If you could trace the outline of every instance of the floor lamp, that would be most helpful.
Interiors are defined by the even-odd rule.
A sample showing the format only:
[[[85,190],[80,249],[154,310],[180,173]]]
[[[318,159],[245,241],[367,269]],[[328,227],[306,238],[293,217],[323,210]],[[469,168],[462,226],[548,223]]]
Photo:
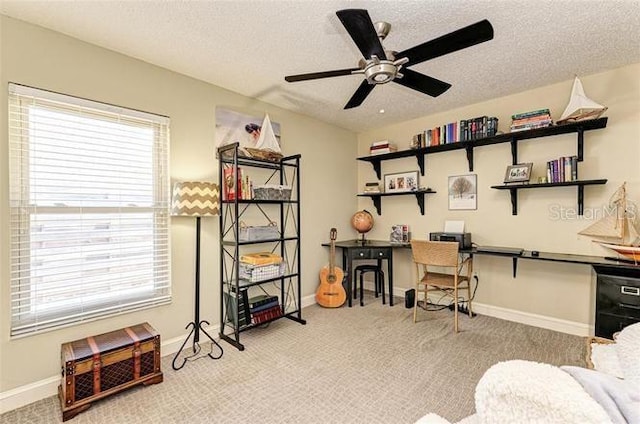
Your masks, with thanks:
[[[206,355],[213,359],[218,359],[222,357],[223,351],[220,345],[202,328],[203,324],[209,325],[208,321],[200,320],[200,251],[201,217],[219,215],[219,188],[217,184],[209,182],[178,182],[173,185],[172,216],[188,216],[196,218],[196,251],[195,274],[195,318],[184,329],[192,328],[190,332],[173,359],[172,366],[174,370],[179,370],[186,364],[187,360],[194,358],[200,351],[200,331],[211,340],[211,351]],[[184,358],[181,364],[176,364],[178,358],[193,335],[192,354]],[[212,355],[214,344],[221,351],[217,357]]]

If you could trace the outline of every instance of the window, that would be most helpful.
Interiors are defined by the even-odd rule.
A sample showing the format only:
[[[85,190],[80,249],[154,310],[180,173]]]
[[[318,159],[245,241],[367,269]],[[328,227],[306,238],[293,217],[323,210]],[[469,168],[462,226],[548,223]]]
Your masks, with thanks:
[[[42,331],[79,322],[167,303],[171,301],[169,238],[168,118],[9,83],[10,235],[11,335],[16,336]]]

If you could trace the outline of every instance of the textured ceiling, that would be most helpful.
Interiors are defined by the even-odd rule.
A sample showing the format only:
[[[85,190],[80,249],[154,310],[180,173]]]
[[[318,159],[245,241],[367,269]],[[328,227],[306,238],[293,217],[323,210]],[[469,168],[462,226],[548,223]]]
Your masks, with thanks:
[[[136,1],[0,1],[0,12],[210,83],[227,89],[355,131],[361,131],[570,79],[575,75],[586,75],[640,61],[640,2],[636,0],[555,0],[494,0],[490,1],[452,0],[392,1],[172,1],[158,0]],[[367,8],[373,21],[385,21],[392,24],[391,32],[383,43],[386,49],[400,51],[487,18],[495,28],[493,40],[415,65],[413,69],[452,84],[452,88],[439,97],[433,98],[394,83],[377,86],[360,107],[343,111],[344,106],[362,80],[361,74],[287,84],[283,78],[287,75],[356,67],[361,55],[335,14],[338,9]]]

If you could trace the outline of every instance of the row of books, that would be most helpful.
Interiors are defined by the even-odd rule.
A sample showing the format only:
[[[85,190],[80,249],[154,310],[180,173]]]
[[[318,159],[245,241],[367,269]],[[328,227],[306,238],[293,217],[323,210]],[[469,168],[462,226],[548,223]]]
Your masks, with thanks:
[[[227,307],[227,322],[231,323],[238,328],[252,324],[260,324],[265,322],[282,316],[282,310],[277,296],[263,295],[259,295],[249,298],[247,289],[241,289],[238,295],[234,290],[224,293]]]
[[[549,109],[540,109],[532,111],[520,113],[512,115],[512,121],[510,129],[511,132],[515,132],[538,128],[546,127],[553,124]]]
[[[370,147],[370,153],[371,155],[391,153],[397,151],[397,146],[393,143],[386,140],[378,141],[372,143]]]
[[[565,156],[547,162],[547,181],[552,183],[559,182],[566,182],[578,180],[578,163],[577,156]]]
[[[497,133],[498,125],[498,117],[493,117],[483,116],[450,123],[430,129],[426,130],[422,133],[414,135],[410,144],[411,148],[418,148],[459,142],[464,141],[480,139],[493,136]]]
[[[223,171],[224,182],[223,189],[224,200],[233,201],[238,195],[238,200],[249,200],[253,198],[253,183],[248,175],[243,175],[242,168],[238,167],[237,171],[236,182],[234,182],[233,173],[234,167],[226,167]]]
[[[259,324],[276,318],[282,315],[282,313],[278,297],[264,294],[262,294],[249,298],[249,311],[251,318],[251,324]]]

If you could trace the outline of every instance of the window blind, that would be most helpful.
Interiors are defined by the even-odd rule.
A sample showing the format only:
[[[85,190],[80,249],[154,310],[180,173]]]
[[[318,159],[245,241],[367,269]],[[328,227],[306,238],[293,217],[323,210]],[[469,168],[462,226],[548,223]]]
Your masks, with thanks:
[[[15,84],[9,84],[10,238],[11,336],[18,336],[167,303],[171,301],[169,233],[169,174],[168,170],[169,118]]]

